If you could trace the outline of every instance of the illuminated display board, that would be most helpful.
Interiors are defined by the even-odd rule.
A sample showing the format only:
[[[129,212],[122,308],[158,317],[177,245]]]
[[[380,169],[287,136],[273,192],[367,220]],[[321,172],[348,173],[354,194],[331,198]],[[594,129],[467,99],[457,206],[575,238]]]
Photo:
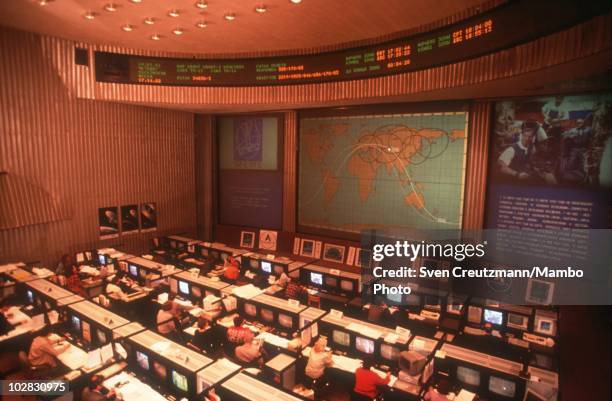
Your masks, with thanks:
[[[163,58],[100,52],[95,52],[96,80],[102,82],[160,85],[209,86],[237,86],[299,84],[368,78],[429,68],[471,58],[515,45],[554,32],[590,18],[610,11],[610,5],[606,2],[547,1],[523,1],[509,3],[482,14],[445,28],[379,45],[311,55],[261,58],[215,60]]]

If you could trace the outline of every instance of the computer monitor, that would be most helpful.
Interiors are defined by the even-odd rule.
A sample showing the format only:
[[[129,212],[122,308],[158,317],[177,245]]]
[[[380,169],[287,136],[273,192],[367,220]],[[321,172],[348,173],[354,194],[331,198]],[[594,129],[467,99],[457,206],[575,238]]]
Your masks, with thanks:
[[[516,391],[516,382],[508,380],[495,376],[491,375],[489,379],[489,391],[496,394],[506,397],[510,398],[515,396]]]
[[[330,287],[336,287],[338,282],[338,280],[336,277],[326,276],[324,282],[325,282],[325,286]]]
[[[292,329],[294,325],[294,320],[291,316],[284,314],[280,313],[282,314],[279,314],[278,319],[279,325],[283,327],[288,329]]]
[[[493,325],[502,325],[503,321],[503,312],[488,309],[484,309],[484,321],[489,323]]]
[[[221,260],[224,262],[226,261],[226,260],[230,255],[228,253],[224,252],[223,251],[220,255]]]
[[[172,382],[175,388],[183,392],[188,392],[189,390],[188,381],[186,376],[177,372],[176,370],[172,370]]]
[[[170,241],[170,248],[175,249],[177,248],[177,244],[176,241],[172,241],[174,240]]]
[[[129,274],[134,277],[137,278],[138,276],[138,267],[134,265],[130,264],[129,267]]]
[[[190,294],[189,287],[189,283],[185,282],[186,281],[179,280],[178,283],[178,288],[180,293],[187,296]]]
[[[475,386],[475,387],[480,385],[480,372],[474,369],[462,366],[457,367],[456,375],[458,380],[466,385]]]
[[[474,306],[468,306],[468,322],[474,323],[476,324],[480,324],[482,320],[482,308]]]
[[[74,332],[79,333],[80,333],[81,329],[81,321],[79,317],[74,315],[71,318],[71,324],[74,331]]]
[[[149,362],[149,356],[144,353],[140,351],[136,351],[136,360],[138,365],[141,369],[146,370],[148,371],[150,367]]]
[[[257,309],[255,305],[250,303],[245,303],[244,306],[244,310],[246,315],[253,317],[257,315]]]
[[[270,262],[266,261],[261,261],[261,270],[267,273],[271,273],[272,271],[272,265]]]
[[[447,305],[447,311],[450,313],[456,314],[460,314],[463,307],[463,304],[455,302],[452,302]]]
[[[283,266],[281,265],[274,265],[273,269],[275,273],[275,274],[279,275],[279,276],[284,273],[285,270]]]
[[[34,295],[32,291],[31,290],[27,290],[27,294],[26,292],[28,303],[30,304],[34,304]]]
[[[195,285],[192,285],[191,288],[191,293],[193,297],[197,298],[201,298],[202,296],[201,288]]]
[[[101,254],[99,254],[98,257],[98,261],[100,265],[105,265],[107,264],[105,255]]]
[[[346,347],[350,346],[350,334],[341,330],[333,330],[332,333],[332,340],[335,344]]]
[[[354,283],[352,280],[348,280],[342,279],[340,282],[340,286],[341,290],[349,292],[353,292],[355,290],[354,287]]]
[[[357,351],[368,354],[372,354],[374,353],[375,343],[374,345],[374,340],[362,337],[356,337],[356,342],[355,346]]]
[[[390,345],[391,344],[386,344],[381,344],[381,348],[380,350],[382,358],[389,361],[397,361],[398,358],[400,353],[399,349],[395,346]]]
[[[214,250],[213,249],[210,253],[211,257],[215,260],[219,260],[219,252]]]
[[[392,294],[394,293],[390,293],[386,295],[387,300],[396,303],[402,303],[402,294],[400,293]]]
[[[416,351],[401,351],[399,359],[399,366],[401,370],[407,372],[410,376],[415,376],[422,372],[426,364],[427,360],[422,354]]]
[[[425,307],[432,309],[439,309],[441,304],[441,299],[437,296],[430,295],[426,295],[424,303],[425,303]]]
[[[153,371],[156,377],[162,381],[165,381],[167,377],[167,371],[166,366],[156,361],[153,361]]]
[[[82,321],[81,324],[81,331],[82,337],[84,342],[89,343],[87,344],[91,343],[91,328],[90,324],[86,321]]]
[[[512,313],[509,313],[508,316],[507,326],[513,328],[524,330],[527,330],[528,322],[528,317],[526,316],[516,314]]]
[[[318,273],[312,272],[310,274],[310,280],[312,284],[317,285],[323,285],[323,277],[322,273]]]
[[[306,327],[308,328],[303,329],[300,334],[301,344],[302,347],[305,347],[309,345],[312,339],[311,327]]]
[[[553,319],[545,318],[540,316],[536,316],[534,331],[539,332],[537,333],[553,336],[555,335],[555,323]]]
[[[273,322],[274,318],[274,314],[272,310],[263,308],[261,310],[261,316],[262,320],[269,323],[269,322]]]
[[[407,295],[404,302],[406,305],[413,306],[420,306],[420,296],[417,294],[411,293]]]
[[[250,259],[249,260],[249,266],[253,269],[258,269],[259,267],[259,260],[252,258]]]
[[[107,342],[107,337],[106,332],[100,329],[96,329],[96,336],[99,343],[100,344],[106,344]]]
[[[208,256],[209,252],[207,248],[202,247],[201,249],[200,247],[200,255],[206,257]]]

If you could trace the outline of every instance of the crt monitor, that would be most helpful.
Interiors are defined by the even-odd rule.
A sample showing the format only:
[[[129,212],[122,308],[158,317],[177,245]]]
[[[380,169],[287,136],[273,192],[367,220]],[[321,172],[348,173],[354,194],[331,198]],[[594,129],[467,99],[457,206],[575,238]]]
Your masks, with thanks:
[[[341,330],[333,330],[332,333],[332,341],[337,345],[345,347],[349,347],[350,345],[350,334]]]
[[[402,294],[398,292],[397,294],[390,293],[386,295],[387,300],[396,303],[402,303]]]
[[[136,351],[136,361],[138,365],[141,369],[146,370],[148,371],[150,366],[149,363],[149,359],[148,355],[140,351]]]
[[[294,324],[294,320],[292,316],[280,313],[278,317],[278,321],[280,326],[284,328],[291,329],[293,329]]]
[[[267,273],[271,273],[272,271],[272,265],[270,262],[266,261],[261,261],[261,270]]]
[[[29,304],[34,304],[34,295],[32,291],[31,290],[27,290],[27,299]]]
[[[501,325],[503,321],[503,312],[488,309],[484,309],[484,321],[493,325]]]
[[[355,286],[353,281],[351,280],[342,279],[340,282],[340,286],[341,290],[349,292],[351,292],[355,291]]]
[[[274,315],[272,310],[263,308],[261,310],[261,316],[262,320],[269,323],[269,322],[273,322],[274,318]]]
[[[284,269],[282,265],[274,265],[273,269],[274,269],[275,274],[279,275],[279,276],[284,273],[285,270]]]
[[[425,303],[425,307],[432,308],[436,308],[436,309],[440,308],[441,301],[439,297],[430,295],[426,295],[424,303]]]
[[[214,250],[213,249],[210,253],[210,254],[214,261],[219,260],[219,252]]]
[[[107,342],[107,337],[106,332],[100,329],[96,329],[96,336],[99,344],[106,344]]]
[[[319,285],[319,286],[323,285],[323,277],[322,273],[318,273],[312,272],[310,274],[310,282],[315,285]]]
[[[356,340],[355,347],[357,351],[368,354],[373,354],[375,346],[374,341],[375,340],[363,337],[356,336]]]
[[[244,311],[246,315],[253,317],[257,315],[257,310],[255,305],[250,303],[245,303],[244,306]]]
[[[107,264],[105,255],[101,254],[99,254],[98,257],[98,261],[100,265],[105,265]]]
[[[514,381],[508,380],[495,376],[491,375],[489,379],[489,391],[496,394],[506,397],[510,398],[515,396],[516,388],[516,384]]]
[[[83,341],[87,343],[91,343],[92,338],[91,337],[91,328],[90,324],[86,321],[82,321],[81,324]]]
[[[480,385],[480,372],[477,370],[462,366],[458,366],[456,373],[457,379],[461,382],[467,385],[476,387]]]
[[[162,381],[165,381],[167,376],[167,371],[166,366],[156,361],[153,361],[153,371],[156,377]]]
[[[226,261],[226,260],[230,255],[228,253],[224,252],[223,251],[220,255],[221,260],[224,262]]]
[[[325,286],[330,287],[336,287],[338,281],[336,277],[326,276],[324,282],[325,282]]]
[[[74,315],[72,316],[71,317],[71,325],[74,332],[80,333],[81,329],[81,322],[79,317]]]
[[[526,316],[510,313],[509,312],[508,317],[507,325],[510,327],[527,330],[528,321],[528,317]]]
[[[427,360],[423,355],[416,351],[401,351],[399,361],[399,366],[401,370],[406,372],[410,375],[415,376],[422,372],[426,364]]]
[[[138,267],[134,265],[130,264],[129,267],[129,274],[135,278],[139,277],[138,276]]]
[[[249,264],[250,268],[254,269],[258,269],[259,267],[259,261],[256,259],[252,258],[250,259],[249,260]]]
[[[382,358],[389,361],[397,361],[400,353],[399,349],[395,346],[386,343],[381,345],[381,350],[380,348]]]
[[[172,370],[172,383],[176,389],[177,389],[183,392],[188,392],[189,390],[188,381],[186,376],[180,373],[175,370]]]
[[[187,282],[180,280],[178,282],[178,288],[180,293],[187,296],[190,295],[189,286],[189,285]]]

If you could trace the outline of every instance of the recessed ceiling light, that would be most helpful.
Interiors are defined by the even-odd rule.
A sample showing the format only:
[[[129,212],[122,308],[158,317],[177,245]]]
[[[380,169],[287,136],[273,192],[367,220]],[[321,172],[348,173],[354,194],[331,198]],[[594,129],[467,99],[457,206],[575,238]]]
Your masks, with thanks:
[[[178,27],[172,30],[173,34],[177,35],[178,36],[182,35],[184,32],[184,30],[182,28]]]
[[[264,13],[268,10],[267,9],[266,5],[262,4],[255,7],[255,11],[258,13]]]
[[[159,41],[162,37],[159,34],[155,33],[157,34],[153,34],[151,37],[151,39],[155,41]]]
[[[196,7],[202,9],[204,9],[208,7],[208,5],[206,1],[204,0],[198,0],[195,4]]]
[[[207,26],[207,22],[203,20],[201,20],[196,23],[196,27],[201,28],[206,28]]]
[[[133,31],[134,27],[134,26],[130,24],[126,24],[122,26],[121,29],[126,32],[130,32]]]
[[[38,0],[39,5],[44,6],[53,1],[54,0]]]
[[[144,19],[144,23],[148,25],[152,25],[155,24],[155,19],[151,17],[148,17]]]
[[[169,11],[168,14],[171,17],[175,17],[173,18],[179,17],[180,14],[178,10],[177,9],[173,9]]]
[[[140,3],[143,1],[141,0],[129,0],[133,3],[137,3],[135,4]]]
[[[224,19],[228,21],[232,21],[235,20],[235,13],[227,13],[224,15]]]
[[[89,11],[84,14],[84,18],[88,20],[92,20],[96,17],[96,13],[92,12],[93,11]]]
[[[301,3],[302,0],[290,0],[293,4],[297,4]]]
[[[116,11],[118,6],[116,4],[112,3],[107,3],[104,7],[105,10],[109,12],[114,12]]]

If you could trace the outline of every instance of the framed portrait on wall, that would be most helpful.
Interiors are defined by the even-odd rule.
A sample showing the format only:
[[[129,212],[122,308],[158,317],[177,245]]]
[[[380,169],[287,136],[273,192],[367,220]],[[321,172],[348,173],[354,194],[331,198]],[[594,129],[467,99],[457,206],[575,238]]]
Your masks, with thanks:
[[[99,233],[100,239],[116,238],[119,234],[119,226],[118,209],[117,205],[112,207],[105,207],[99,208],[98,214],[99,224]]]
[[[315,251],[315,242],[314,240],[302,239],[301,243],[300,252],[299,251],[300,256],[306,257],[310,257],[310,258],[314,257]]]
[[[335,262],[340,263],[344,263],[345,246],[325,243],[323,250],[323,260]]]
[[[121,206],[121,230],[122,234],[126,234],[137,233],[139,230],[139,221],[138,204],[132,204],[130,205],[125,205]]]
[[[155,202],[149,202],[145,203],[142,203],[140,207],[140,215],[141,231],[144,232],[155,231],[157,228],[157,208]]]
[[[244,248],[253,248],[255,244],[255,232],[245,231],[241,231],[241,233],[240,246]]]

